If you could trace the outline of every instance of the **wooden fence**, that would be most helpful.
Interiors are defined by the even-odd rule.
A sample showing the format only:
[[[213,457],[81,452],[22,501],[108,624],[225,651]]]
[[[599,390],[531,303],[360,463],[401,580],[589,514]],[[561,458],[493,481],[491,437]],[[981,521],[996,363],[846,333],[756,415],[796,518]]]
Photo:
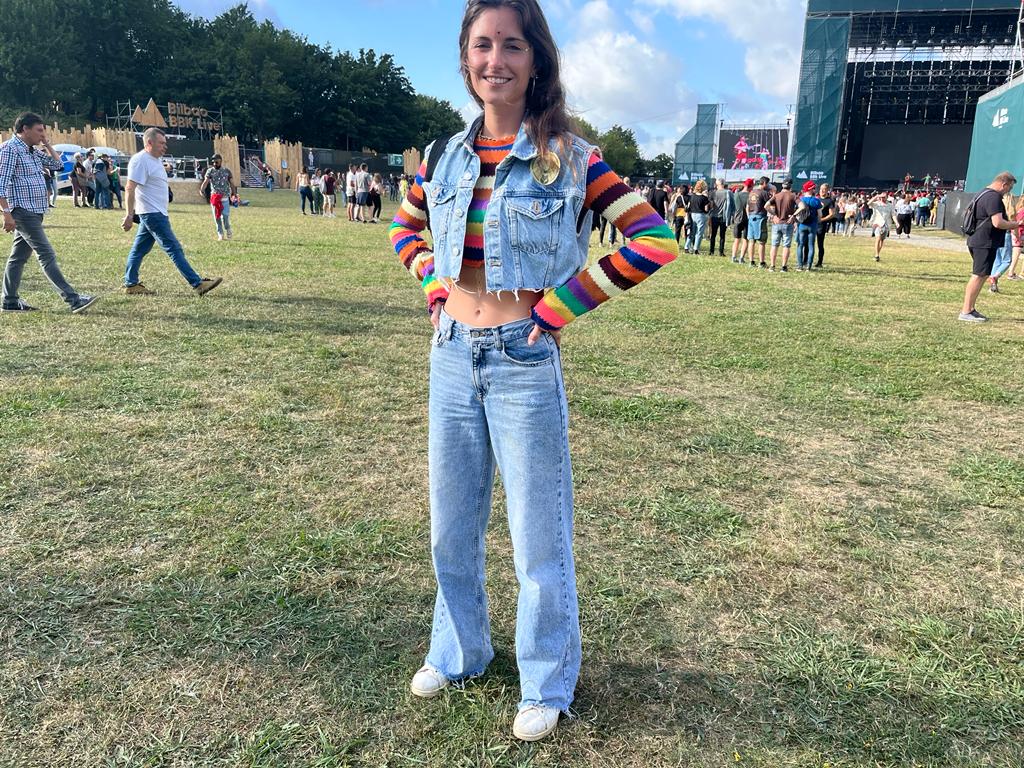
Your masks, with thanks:
[[[420,151],[415,148],[404,150],[403,157],[403,173],[414,178],[418,171],[422,161]]]
[[[213,140],[214,152],[220,154],[223,159],[223,166],[232,172],[234,183],[240,187],[242,183],[242,179],[240,157],[239,144],[237,138],[230,136],[216,135]]]
[[[72,144],[81,146],[86,148],[95,146],[115,149],[129,156],[135,154],[138,150],[136,135],[131,131],[122,131],[105,128],[94,128],[89,124],[83,129],[73,129],[63,130],[59,128],[59,124],[55,123],[47,128],[47,136],[52,144]],[[13,132],[8,130],[0,130],[0,141],[5,141],[13,137]]]
[[[301,143],[293,144],[275,139],[264,143],[264,161],[270,168],[275,176],[275,180],[279,186],[285,185],[285,177],[289,176],[289,184],[293,186],[296,175],[302,168],[304,164],[303,153],[303,147]]]

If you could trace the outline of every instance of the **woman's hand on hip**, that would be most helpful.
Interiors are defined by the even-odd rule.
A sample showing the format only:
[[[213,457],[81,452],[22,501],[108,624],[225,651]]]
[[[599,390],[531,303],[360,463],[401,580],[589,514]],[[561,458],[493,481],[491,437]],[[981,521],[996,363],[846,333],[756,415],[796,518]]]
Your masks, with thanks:
[[[560,329],[548,332],[541,328],[539,325],[535,324],[528,338],[528,345],[533,346],[541,337],[545,333],[549,333],[555,341],[556,346],[560,348],[560,343],[562,331]]]

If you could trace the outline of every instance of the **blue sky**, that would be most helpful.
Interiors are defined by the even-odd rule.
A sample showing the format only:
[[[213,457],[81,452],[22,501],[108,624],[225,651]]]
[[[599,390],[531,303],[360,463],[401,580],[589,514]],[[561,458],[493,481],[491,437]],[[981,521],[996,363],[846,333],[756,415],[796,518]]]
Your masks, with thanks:
[[[616,123],[633,129],[646,155],[672,151],[675,141],[692,125],[697,103],[718,102],[726,104],[727,121],[749,123],[782,123],[795,97],[806,0],[546,0],[540,0],[563,56],[563,72],[572,108],[603,131]],[[457,71],[457,38],[464,3],[458,0],[248,0],[253,14],[337,50],[357,50],[361,47],[394,54],[418,92],[449,100],[468,114],[473,108]],[[232,0],[174,0],[183,10],[210,18],[237,3]]]

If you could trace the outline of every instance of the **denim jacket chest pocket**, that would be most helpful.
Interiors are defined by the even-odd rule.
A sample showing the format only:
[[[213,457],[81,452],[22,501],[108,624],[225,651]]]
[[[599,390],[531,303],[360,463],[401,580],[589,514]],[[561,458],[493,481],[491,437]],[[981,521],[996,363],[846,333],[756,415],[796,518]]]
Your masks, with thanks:
[[[512,252],[520,284],[527,288],[548,286],[554,263],[558,255],[560,236],[566,210],[565,197],[538,197],[534,194],[519,195],[506,193],[502,197],[504,209],[501,219],[504,237]]]
[[[448,253],[454,238],[449,237],[452,231],[453,217],[453,212],[456,206],[457,185],[440,182],[424,182],[424,193],[429,215],[429,225],[435,253]],[[461,247],[461,243],[455,242],[455,245]]]

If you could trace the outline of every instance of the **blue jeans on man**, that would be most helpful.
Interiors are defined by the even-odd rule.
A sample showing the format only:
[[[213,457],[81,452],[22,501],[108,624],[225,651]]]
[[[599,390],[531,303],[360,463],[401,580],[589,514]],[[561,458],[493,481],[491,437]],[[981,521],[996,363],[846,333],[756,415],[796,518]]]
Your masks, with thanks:
[[[218,216],[216,208],[212,208],[212,213],[217,229],[218,235],[224,236],[225,234],[229,236],[232,234],[230,219],[230,210],[231,206],[227,195],[224,198],[220,216]]]
[[[780,223],[778,224],[772,224],[772,230],[771,245],[776,248],[780,245],[785,248],[790,248],[792,244],[794,229],[793,223]]]
[[[139,284],[139,271],[143,259],[156,242],[168,255],[185,280],[194,288],[200,284],[202,280],[186,259],[182,246],[172,231],[167,214],[155,213],[139,214],[140,222],[134,243],[127,259],[124,285],[128,287]]]

